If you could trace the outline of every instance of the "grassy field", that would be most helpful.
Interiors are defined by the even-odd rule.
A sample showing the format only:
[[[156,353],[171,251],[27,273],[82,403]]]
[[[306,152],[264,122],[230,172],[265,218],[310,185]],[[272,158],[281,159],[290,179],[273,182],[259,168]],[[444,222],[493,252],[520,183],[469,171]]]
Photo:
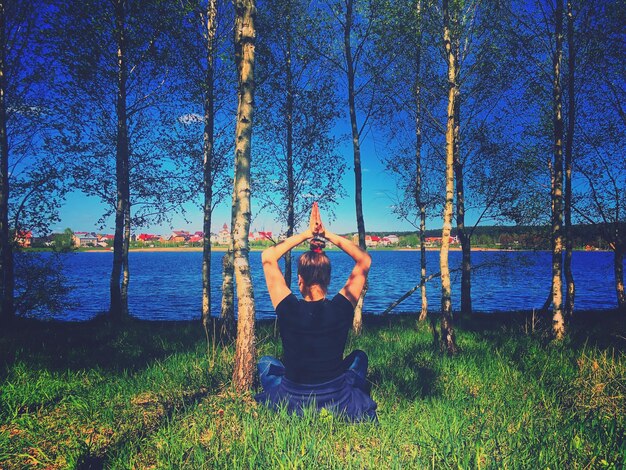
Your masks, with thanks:
[[[364,335],[349,338],[348,349],[359,348],[369,353],[372,394],[379,406],[379,424],[347,424],[325,412],[307,412],[303,418],[272,412],[254,403],[252,394],[236,395],[229,389],[234,347],[208,344],[199,324],[130,322],[116,328],[100,320],[85,324],[62,325],[21,322],[0,334],[0,469],[43,468],[192,468],[381,468],[623,468],[626,464],[626,330],[624,317],[602,313],[574,325],[567,341],[552,345],[539,327],[534,331],[521,320],[476,319],[460,322],[456,333],[461,353],[451,358],[434,349],[428,323],[417,325],[413,317],[400,317],[366,322]],[[258,353],[280,355],[280,343],[275,337],[272,323],[258,327]]]

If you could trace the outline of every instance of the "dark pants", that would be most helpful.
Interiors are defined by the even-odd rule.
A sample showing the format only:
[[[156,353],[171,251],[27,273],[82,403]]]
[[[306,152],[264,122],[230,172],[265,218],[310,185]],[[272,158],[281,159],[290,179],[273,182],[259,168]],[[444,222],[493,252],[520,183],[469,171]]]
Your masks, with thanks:
[[[276,387],[280,384],[285,372],[285,368],[282,362],[273,356],[264,356],[259,359],[257,367],[261,384],[264,390],[269,390]],[[343,359],[344,366],[344,370],[352,370],[364,385],[368,366],[368,358],[365,352],[361,350],[355,350]]]

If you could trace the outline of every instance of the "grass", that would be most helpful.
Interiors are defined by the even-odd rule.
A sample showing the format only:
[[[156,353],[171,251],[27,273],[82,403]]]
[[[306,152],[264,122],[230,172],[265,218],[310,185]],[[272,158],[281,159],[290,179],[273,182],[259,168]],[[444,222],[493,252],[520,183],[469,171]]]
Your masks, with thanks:
[[[234,351],[232,346],[208,348],[199,324],[129,322],[118,328],[101,321],[68,325],[22,322],[0,334],[0,469],[35,468],[191,468],[623,468],[626,464],[626,369],[624,319],[617,316],[599,320],[597,316],[574,325],[568,341],[552,345],[538,328],[533,335],[515,321],[476,319],[460,322],[456,337],[463,352],[451,358],[434,349],[428,324],[417,325],[413,317],[401,317],[367,322],[363,336],[350,338],[347,349],[361,348],[369,353],[372,394],[379,406],[379,424],[347,424],[328,413],[308,410],[303,418],[272,412],[254,402],[251,394],[237,395],[229,387]],[[280,354],[280,343],[273,335],[273,324],[258,327],[258,354]]]

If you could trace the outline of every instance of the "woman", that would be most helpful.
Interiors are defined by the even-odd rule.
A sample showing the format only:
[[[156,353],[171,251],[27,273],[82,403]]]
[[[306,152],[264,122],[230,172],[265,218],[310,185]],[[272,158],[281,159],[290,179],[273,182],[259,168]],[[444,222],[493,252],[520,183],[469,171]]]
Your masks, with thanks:
[[[260,378],[264,391],[255,398],[273,407],[285,402],[289,411],[300,413],[305,406],[314,403],[317,408],[327,408],[351,420],[376,419],[376,404],[369,396],[366,386],[367,356],[363,351],[354,351],[344,359],[343,353],[349,330],[352,324],[355,306],[364,287],[371,262],[369,254],[348,240],[324,229],[318,205],[313,203],[309,227],[305,232],[290,237],[283,242],[265,250],[262,255],[263,268],[271,301],[276,311],[283,347],[284,364],[271,356],[261,357],[258,366]],[[355,265],[344,287],[330,300],[326,298],[331,272],[330,259],[322,252],[325,244],[319,237],[324,237],[354,259]],[[298,286],[303,298],[299,301],[286,284],[277,261],[288,251],[313,237],[310,250],[301,255],[298,264]]]

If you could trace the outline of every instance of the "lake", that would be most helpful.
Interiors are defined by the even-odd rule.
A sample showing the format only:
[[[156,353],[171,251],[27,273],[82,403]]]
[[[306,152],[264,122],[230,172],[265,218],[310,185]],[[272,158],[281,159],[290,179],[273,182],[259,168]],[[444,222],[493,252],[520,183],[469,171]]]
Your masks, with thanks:
[[[129,307],[132,317],[149,320],[189,320],[199,318],[201,307],[201,252],[144,252],[130,251],[129,256],[131,275],[129,290]],[[472,260],[473,265],[489,264],[475,271],[472,278],[472,297],[474,311],[487,312],[528,310],[542,306],[548,294],[551,276],[551,254],[547,252],[473,252]],[[71,300],[77,305],[62,314],[50,317],[61,320],[87,320],[108,309],[109,303],[109,281],[112,262],[112,252],[81,252],[63,255],[65,275],[72,288]],[[369,279],[370,286],[363,309],[367,313],[380,313],[407,291],[419,283],[420,251],[371,251],[372,263]],[[573,257],[573,272],[576,283],[576,309],[608,309],[617,307],[612,264],[613,254],[604,252],[574,252]],[[267,292],[262,272],[260,252],[251,252],[250,257],[257,314],[257,318],[273,318],[274,314]],[[329,291],[334,294],[343,286],[353,265],[351,260],[345,253],[330,251],[328,255],[332,264],[332,278]],[[221,259],[224,252],[214,252],[212,271],[212,313],[218,316],[221,303]],[[427,283],[429,309],[438,310],[440,303],[440,283],[437,278]],[[419,311],[421,303],[418,291],[394,309],[394,313]],[[439,252],[427,251],[428,274],[439,272]],[[459,308],[460,272],[452,273],[454,310]],[[461,252],[450,252],[450,265],[453,270],[460,266]],[[292,290],[298,293],[295,275]]]

